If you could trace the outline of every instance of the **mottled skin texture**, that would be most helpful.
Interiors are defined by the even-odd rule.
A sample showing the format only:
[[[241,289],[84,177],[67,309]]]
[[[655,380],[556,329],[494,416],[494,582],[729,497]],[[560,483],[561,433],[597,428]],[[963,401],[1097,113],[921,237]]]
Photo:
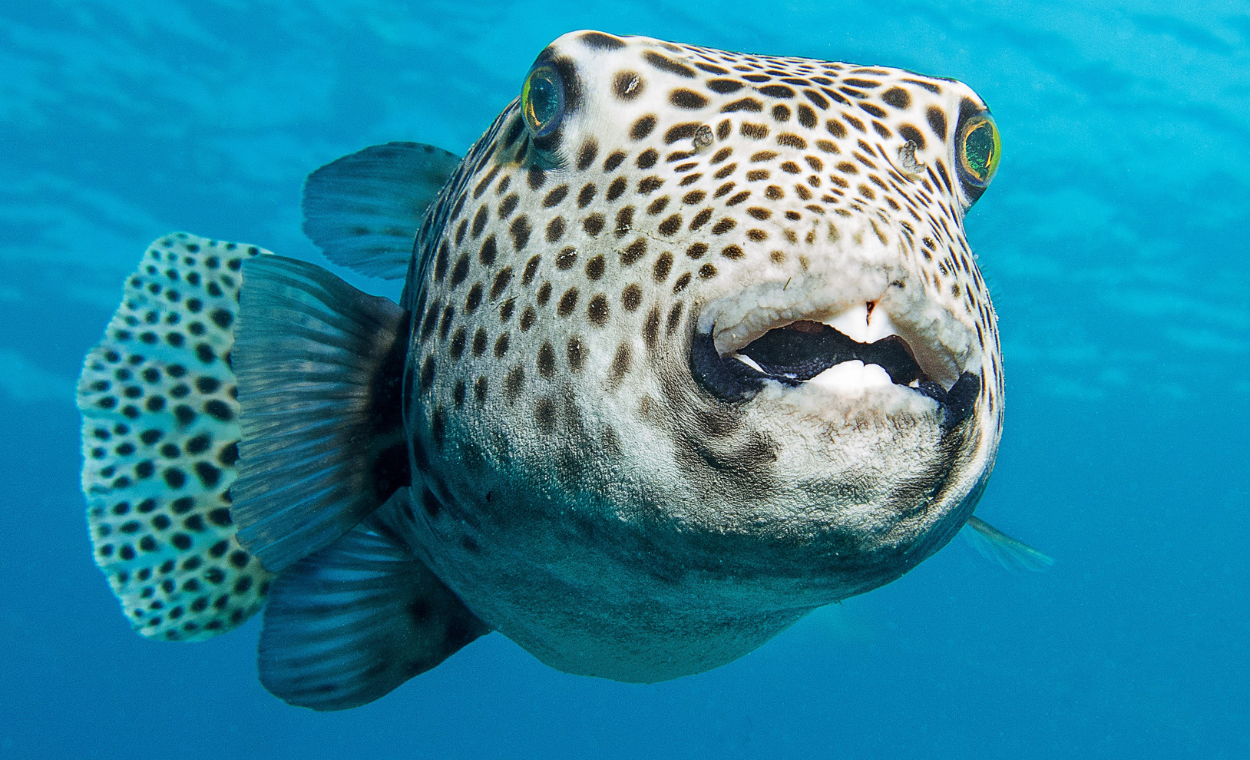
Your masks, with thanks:
[[[555,668],[627,681],[656,681],[710,669],[751,651],[812,609],[893,581],[946,543],[970,516],[997,449],[1002,409],[1001,370],[993,310],[963,233],[962,213],[980,191],[960,183],[953,141],[961,119],[986,107],[962,84],[885,68],[743,55],[635,38],[575,32],[556,40],[538,59],[561,74],[566,111],[555,133],[535,139],[513,103],[475,146],[426,219],[404,303],[413,313],[405,415],[414,462],[413,510],[403,530],[414,550],[477,616]],[[744,402],[721,401],[692,378],[689,345],[698,331],[713,331],[724,354],[768,330],[799,319],[822,321],[866,303],[890,318],[930,376],[949,388],[962,371],[982,378],[971,416],[946,431],[938,404],[903,385],[848,392],[774,383]]]

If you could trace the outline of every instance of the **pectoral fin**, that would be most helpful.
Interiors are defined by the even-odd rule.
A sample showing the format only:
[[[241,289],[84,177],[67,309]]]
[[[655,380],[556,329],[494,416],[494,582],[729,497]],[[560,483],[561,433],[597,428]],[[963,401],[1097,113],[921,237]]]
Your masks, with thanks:
[[[320,267],[277,255],[247,261],[243,274],[234,358],[242,410],[239,473],[231,491],[239,541],[258,556],[268,570],[277,572],[340,538],[388,499],[397,488],[410,484],[408,453],[402,425],[402,379],[409,325],[407,314],[391,301],[362,293]]]
[[[1053,565],[1054,561],[1051,557],[996,529],[973,515],[968,521],[962,533],[965,537],[981,555],[1011,571],[1026,570],[1036,572],[1044,571]]]
[[[490,629],[465,608],[458,598],[410,552],[400,538],[388,528],[384,513],[368,519],[332,545],[296,563],[273,582],[259,645],[260,680],[269,691],[290,704],[323,711],[354,708],[379,698],[414,676],[431,668]],[[378,513],[402,508],[409,496],[406,488],[399,491]]]

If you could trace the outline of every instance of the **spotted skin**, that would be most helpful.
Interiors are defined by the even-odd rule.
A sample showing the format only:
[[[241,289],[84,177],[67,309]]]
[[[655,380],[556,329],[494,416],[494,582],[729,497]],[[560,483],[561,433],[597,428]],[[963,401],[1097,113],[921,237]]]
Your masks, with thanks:
[[[134,628],[145,636],[167,640],[200,640],[236,628],[262,607],[272,576],[235,540],[229,489],[237,474],[239,405],[230,358],[242,260],[262,253],[262,249],[175,233],[154,242],[125,284],[122,303],[100,343],[87,354],[76,397],[83,416],[83,484],[95,557]]]
[[[965,84],[894,69],[735,53],[586,31],[558,38],[537,60],[561,73],[565,112],[558,130],[536,138],[513,102],[470,152],[417,235],[418,262],[404,299],[413,314],[407,419],[421,505],[411,527],[417,552],[478,616],[557,668],[624,680],[651,681],[704,670],[748,652],[814,607],[874,588],[898,577],[948,541],[970,515],[994,460],[1002,416],[1002,374],[994,312],[963,230],[963,213],[984,189],[964,180],[955,160],[955,130],[986,106]],[[948,389],[963,371],[981,378],[969,420],[945,431],[933,402],[813,403],[813,389],[788,390],[775,383],[745,405],[719,401],[690,378],[690,345],[696,331],[719,328],[743,291],[767,287],[808,296],[778,308],[780,322],[825,317],[855,303],[889,312],[921,359]]]

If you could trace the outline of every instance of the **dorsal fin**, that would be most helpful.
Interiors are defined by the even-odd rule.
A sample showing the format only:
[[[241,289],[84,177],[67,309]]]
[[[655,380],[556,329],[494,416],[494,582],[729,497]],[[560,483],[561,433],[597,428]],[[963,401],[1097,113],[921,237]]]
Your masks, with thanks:
[[[330,261],[365,275],[389,279],[400,279],[406,275],[416,233],[427,208],[459,165],[461,159],[449,152],[429,145],[409,142],[393,142],[369,147],[331,162],[310,174],[305,182],[303,195],[304,231]]]

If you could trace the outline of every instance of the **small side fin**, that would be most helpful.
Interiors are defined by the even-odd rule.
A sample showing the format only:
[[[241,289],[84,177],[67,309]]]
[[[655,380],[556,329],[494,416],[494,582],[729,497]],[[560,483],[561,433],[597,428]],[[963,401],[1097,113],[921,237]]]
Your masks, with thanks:
[[[1024,570],[1038,572],[1046,570],[1055,563],[1052,558],[1020,541],[1005,534],[973,515],[968,521],[963,532],[964,536],[982,556],[1012,571]]]
[[[402,420],[402,381],[409,325],[406,313],[389,300],[362,293],[320,267],[278,255],[249,261],[244,268],[234,361],[242,407],[239,476],[232,489],[234,520],[239,527],[238,539],[275,573],[338,539],[383,503],[399,487],[411,483]]]
[[[393,142],[366,148],[325,165],[308,176],[303,195],[304,231],[331,261],[365,275],[399,280],[406,275],[416,233],[427,208],[459,165],[460,157],[433,146],[409,142]]]
[[[432,572],[423,565],[379,515],[367,519],[333,544],[293,565],[273,583],[259,644],[259,678],[267,690],[290,704],[322,711],[349,709],[376,700],[414,676],[436,666],[459,649],[489,631]],[[395,510],[407,503],[408,489],[402,488],[380,511]]]
[[[105,573],[132,626],[143,635],[164,640],[202,640],[242,624],[262,606],[271,575],[237,543],[230,513],[230,488],[235,480],[240,409],[230,362],[242,261],[268,252],[255,247],[174,233],[152,242],[135,272],[126,279],[122,300],[101,342],[87,354],[78,387],[77,403],[82,415],[83,487],[96,562]]]

